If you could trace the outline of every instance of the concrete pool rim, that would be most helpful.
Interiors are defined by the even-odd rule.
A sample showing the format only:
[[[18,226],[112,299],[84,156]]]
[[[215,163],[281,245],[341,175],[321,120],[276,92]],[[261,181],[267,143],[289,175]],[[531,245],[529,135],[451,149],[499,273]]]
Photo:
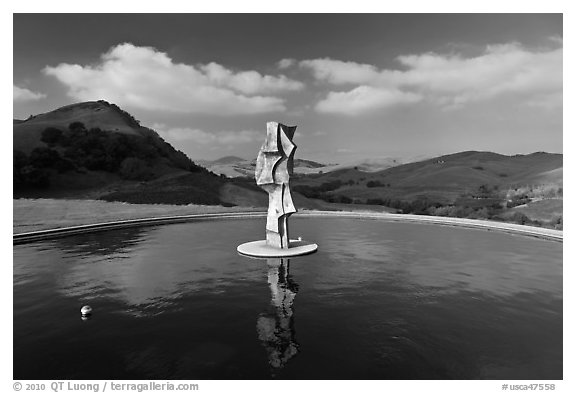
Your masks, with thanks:
[[[378,220],[392,222],[407,222],[431,224],[501,232],[520,235],[559,242],[563,242],[563,231],[553,229],[527,226],[501,222],[448,217],[368,212],[312,211],[300,211],[292,217],[333,217]],[[230,219],[266,218],[267,212],[226,212],[224,213],[207,213],[122,220],[35,231],[13,234],[13,245],[30,243],[57,238],[89,233],[142,226],[153,226],[196,221]]]

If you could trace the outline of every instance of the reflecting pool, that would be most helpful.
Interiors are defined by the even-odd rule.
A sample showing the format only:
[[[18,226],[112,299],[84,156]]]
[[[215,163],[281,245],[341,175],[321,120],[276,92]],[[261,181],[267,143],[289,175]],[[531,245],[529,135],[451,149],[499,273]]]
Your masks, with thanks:
[[[115,230],[14,246],[14,379],[494,379],[562,379],[562,243],[495,232],[415,223],[395,223],[365,219],[295,217],[291,221],[291,234],[319,244],[318,253],[291,259],[251,259],[237,254],[236,245],[264,237],[265,219],[220,220]],[[81,319],[80,308],[87,303],[94,311],[88,320]]]

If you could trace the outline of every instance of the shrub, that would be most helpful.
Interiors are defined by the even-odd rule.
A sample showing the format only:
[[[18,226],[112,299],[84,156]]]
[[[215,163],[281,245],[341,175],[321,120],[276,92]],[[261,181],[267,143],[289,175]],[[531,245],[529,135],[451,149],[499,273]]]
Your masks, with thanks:
[[[477,219],[486,219],[490,218],[491,215],[486,207],[482,207],[484,208],[477,209],[472,212],[472,213],[468,215],[468,218]]]
[[[340,203],[347,204],[351,204],[353,202],[352,198],[342,195],[341,195],[337,197],[337,201]]]
[[[35,187],[42,188],[48,187],[50,183],[50,175],[48,171],[44,169],[40,169],[35,167],[31,165],[28,165],[21,169],[21,173],[24,179],[25,184],[29,186]]]
[[[29,160],[30,164],[37,168],[50,168],[55,166],[61,159],[59,153],[55,150],[48,148],[40,147],[36,148],[31,152]]]
[[[518,197],[515,197],[507,202],[506,205],[507,208],[511,208],[529,203],[532,200],[525,195],[522,195]]]
[[[23,167],[28,164],[28,158],[24,152],[18,150],[14,150],[13,153],[13,164],[14,168],[19,170]]]
[[[297,185],[299,186],[294,186],[293,189],[294,191],[299,193],[308,198],[312,198],[317,199],[315,198],[320,198],[321,194],[317,189],[311,186],[305,185]]]
[[[318,188],[320,192],[332,191],[337,189],[341,187],[342,185],[342,181],[338,180],[335,180],[333,181],[321,184]]]
[[[563,228],[563,219],[561,216],[554,221],[554,228],[560,230],[564,229]]]
[[[524,225],[531,222],[529,218],[524,214],[519,212],[515,212],[510,218],[510,220],[518,224]]]
[[[483,196],[486,196],[491,194],[491,188],[489,185],[483,184],[478,189],[478,193]]]
[[[123,160],[120,166],[120,175],[124,178],[130,180],[149,180],[153,177],[153,173],[146,163],[146,162],[138,158],[130,157]]]
[[[75,132],[79,132],[86,131],[86,129],[85,125],[81,122],[77,121],[78,122],[74,122],[70,123],[68,127],[70,131]]]
[[[28,158],[24,152],[17,150],[13,150],[13,183],[15,188],[25,183],[24,175],[21,173],[22,169],[28,164]]]

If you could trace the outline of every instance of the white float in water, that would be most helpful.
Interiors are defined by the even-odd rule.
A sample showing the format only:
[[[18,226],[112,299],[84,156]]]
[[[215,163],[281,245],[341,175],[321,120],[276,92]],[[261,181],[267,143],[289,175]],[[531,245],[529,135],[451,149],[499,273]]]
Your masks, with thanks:
[[[88,305],[86,305],[81,308],[81,312],[82,316],[87,316],[91,314],[92,312],[92,308]]]

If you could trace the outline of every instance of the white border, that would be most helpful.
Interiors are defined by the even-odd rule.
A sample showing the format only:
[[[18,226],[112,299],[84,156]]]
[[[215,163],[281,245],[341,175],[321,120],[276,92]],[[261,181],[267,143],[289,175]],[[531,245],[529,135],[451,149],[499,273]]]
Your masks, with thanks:
[[[570,109],[573,102],[573,78],[571,70],[575,70],[573,44],[575,22],[573,1],[563,0],[527,1],[486,0],[473,2],[438,0],[433,1],[417,0],[398,2],[379,2],[372,0],[338,1],[326,1],[294,0],[285,2],[224,0],[216,2],[165,0],[158,2],[103,0],[88,2],[65,0],[46,1],[30,0],[9,0],[2,3],[2,14],[0,22],[4,50],[12,54],[12,13],[103,12],[131,13],[170,12],[298,12],[331,13],[354,12],[418,13],[459,12],[532,13],[537,12],[564,13],[564,87],[564,106]],[[403,391],[474,392],[500,392],[502,381],[281,381],[282,390],[326,390],[338,392],[389,390],[393,392]],[[2,205],[2,261],[2,300],[6,315],[2,330],[4,352],[1,361],[1,385],[4,391],[12,391],[12,270],[12,251],[9,242],[12,231],[11,202],[12,191],[9,171],[12,152],[3,151],[1,156],[4,186],[8,185]],[[566,245],[564,263],[564,338],[564,381],[556,381],[556,391],[574,391],[576,387],[574,371],[574,284],[574,246],[568,241]],[[199,381],[202,391],[235,391],[266,392],[279,386],[279,381]],[[570,131],[564,134],[564,154],[566,173],[573,174],[574,160],[569,153],[572,148],[572,134],[575,130],[573,110],[564,111],[564,129]],[[573,182],[568,175],[564,183],[565,196],[564,213],[565,230],[569,240],[573,224]],[[12,108],[11,88],[7,81],[12,78],[12,61],[6,59],[1,63],[4,78],[2,100],[3,108]],[[4,109],[2,119],[6,133],[11,120],[8,110]]]

